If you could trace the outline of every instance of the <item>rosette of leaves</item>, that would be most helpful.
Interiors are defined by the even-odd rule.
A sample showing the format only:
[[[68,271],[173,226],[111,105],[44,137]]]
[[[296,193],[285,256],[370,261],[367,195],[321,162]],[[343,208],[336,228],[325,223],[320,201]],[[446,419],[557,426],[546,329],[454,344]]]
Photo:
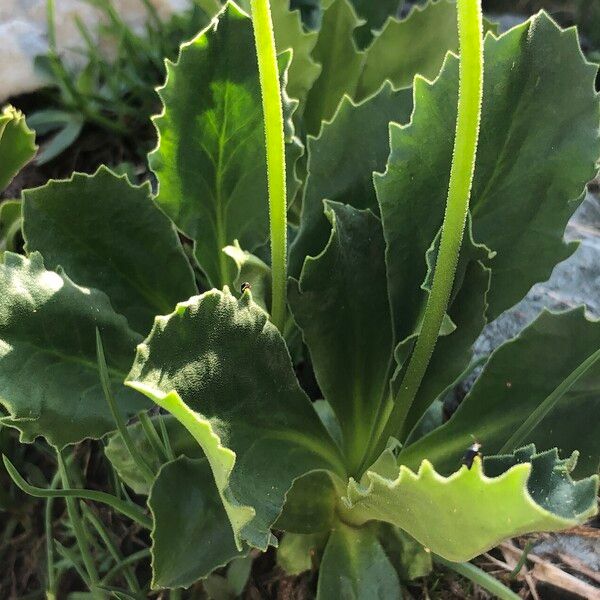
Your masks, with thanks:
[[[27,257],[7,253],[0,269],[4,294],[0,303],[0,401],[9,414],[2,421],[19,429],[25,442],[41,434],[58,447],[116,429],[102,393],[96,365],[95,329],[104,340],[109,380],[123,415],[143,408],[145,395],[175,418],[158,417],[171,441],[171,456],[146,461],[153,478],[140,478],[126,444],[115,435],[106,452],[124,482],[146,498],[152,517],[153,586],[184,588],[240,556],[278,544],[274,532],[284,531],[280,563],[295,573],[320,561],[319,597],[399,597],[401,580],[426,571],[431,553],[452,561],[466,561],[511,535],[571,527],[594,514],[600,449],[594,431],[600,406],[600,323],[588,319],[583,310],[541,315],[531,326],[493,353],[457,414],[443,426],[430,408],[470,369],[473,344],[486,324],[517,302],[576,249],[562,240],[566,223],[578,205],[598,157],[598,100],[593,88],[595,68],[583,59],[574,30],[561,30],[544,12],[501,36],[487,33],[481,130],[467,232],[447,313],[427,372],[403,424],[387,439],[382,435],[420,330],[437,258],[451,166],[459,84],[457,56],[445,51],[457,47],[453,4],[435,1],[405,21],[387,20],[387,27],[403,32],[408,47],[418,35],[411,26],[437,11],[452,11],[434,58],[406,63],[408,53],[398,53],[397,71],[373,54],[386,28],[363,51],[354,46],[355,12],[348,0],[335,0],[326,6],[320,31],[305,33],[298,17],[273,3],[285,112],[289,191],[299,189],[293,171],[301,149],[296,131],[319,133],[307,138],[299,225],[290,253],[289,309],[304,341],[318,383],[319,397],[312,403],[296,375],[285,338],[269,320],[270,265],[257,257],[268,238],[268,214],[260,88],[249,17],[230,2],[209,29],[184,46],[161,92],[165,111],[155,120],[160,140],[150,159],[159,183],[158,196],[106,170],[25,192],[23,210]],[[460,468],[460,459],[474,435],[490,456]],[[143,456],[150,452],[139,425],[130,426],[130,437]],[[200,295],[196,279],[216,287]],[[252,281],[252,289],[238,294],[240,281]],[[185,252],[178,231],[193,243]]]

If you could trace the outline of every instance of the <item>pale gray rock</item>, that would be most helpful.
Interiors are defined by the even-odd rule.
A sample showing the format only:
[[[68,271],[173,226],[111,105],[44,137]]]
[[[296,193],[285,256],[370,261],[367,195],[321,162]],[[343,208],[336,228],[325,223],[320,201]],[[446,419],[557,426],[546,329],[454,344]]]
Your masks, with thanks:
[[[48,37],[46,17],[46,0],[0,0],[0,39],[2,43],[2,52],[0,52],[0,102],[4,102],[9,97],[33,91],[43,86],[46,82],[42,74],[34,69],[35,56],[46,53],[48,49]],[[100,39],[96,31],[102,20],[102,13],[85,0],[55,0],[57,49],[68,65],[76,67],[84,62],[85,58],[76,49],[82,46],[82,39],[76,24],[76,17],[80,19],[95,36],[99,46],[110,55],[110,46],[106,40]],[[142,31],[148,14],[141,0],[113,0],[114,7],[125,22],[136,32]],[[175,12],[181,12],[190,6],[190,0],[151,0],[160,18],[166,20]]]

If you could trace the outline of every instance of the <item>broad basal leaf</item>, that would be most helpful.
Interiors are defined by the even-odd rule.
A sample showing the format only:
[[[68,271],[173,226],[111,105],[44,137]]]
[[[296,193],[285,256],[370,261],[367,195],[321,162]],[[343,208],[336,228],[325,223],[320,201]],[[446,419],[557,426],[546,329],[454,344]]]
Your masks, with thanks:
[[[468,560],[489,549],[504,539],[534,531],[551,531],[569,528],[581,523],[597,512],[596,501],[598,478],[592,477],[575,483],[571,479],[564,461],[557,460],[556,454],[547,453],[529,457],[530,462],[518,463],[504,471],[496,469],[492,477],[484,474],[480,458],[476,458],[470,470],[465,465],[447,478],[438,474],[429,461],[423,460],[417,474],[403,465],[390,470],[391,456],[378,462],[385,465],[385,470],[379,470],[377,462],[364,476],[360,484],[351,479],[345,501],[348,512],[346,518],[357,525],[361,525],[372,519],[387,522],[403,529],[433,552],[451,561],[460,562]]]
[[[22,167],[33,158],[37,149],[35,142],[35,133],[28,128],[22,113],[11,106],[5,106],[0,114],[0,192],[5,189]]]
[[[378,537],[390,561],[396,570],[401,581],[405,582],[409,582],[415,579],[429,575],[433,568],[431,552],[426,549],[403,530],[383,522],[378,529]]]
[[[494,456],[484,458],[484,470],[487,475],[493,477],[499,476],[508,469],[520,464],[531,463],[532,467],[531,476],[528,482],[528,490],[535,502],[546,509],[564,518],[572,519],[591,510],[592,515],[597,512],[597,506],[594,511],[594,501],[590,502],[590,498],[596,495],[598,490],[598,475],[574,483],[570,475],[576,467],[578,456],[576,452],[564,459],[560,458],[556,448],[544,452],[536,453],[536,446],[532,444],[516,450],[513,454]]]
[[[365,22],[363,26],[356,31],[356,38],[360,47],[365,47],[372,40],[373,32],[380,29],[389,17],[395,17],[402,7],[404,0],[380,0],[376,3],[371,0],[351,0],[354,7],[357,13]]]
[[[318,562],[330,532],[323,532],[314,534],[301,534],[285,533],[279,544],[277,551],[277,565],[289,575],[298,575],[313,568]]]
[[[118,474],[120,479],[128,485],[137,495],[148,495],[150,491],[149,485],[143,474],[129,452],[119,432],[115,432],[109,438],[104,450],[106,456]],[[197,443],[187,430],[174,418],[170,415],[159,415],[152,418],[153,427],[159,429],[159,420],[162,420],[169,440],[172,451],[175,457],[184,456],[191,458],[202,458],[203,454]],[[157,472],[161,466],[163,462],[152,447],[139,421],[127,427],[130,436],[135,446],[153,472]]]
[[[245,283],[249,283],[251,287],[252,295],[255,302],[264,310],[269,313],[270,312],[271,292],[271,268],[258,257],[242,249],[236,239],[233,244],[223,249],[223,252],[234,262],[236,274],[233,280],[233,285],[236,290],[241,291],[241,286]]]
[[[400,461],[414,469],[423,458],[428,458],[441,473],[448,473],[454,469],[464,451],[472,442],[474,436],[482,444],[485,453],[492,454],[498,453],[523,424],[561,385],[566,379],[575,375],[582,364],[600,348],[600,322],[588,320],[582,308],[556,315],[545,311],[515,339],[504,344],[493,353],[482,374],[449,422],[401,452]],[[597,474],[600,461],[600,441],[597,434],[597,425],[600,414],[600,361],[595,363],[559,395],[551,409],[525,438],[516,441],[517,446],[534,441],[541,449],[557,445],[565,455],[580,450],[579,475]]]
[[[388,127],[390,122],[407,123],[412,109],[412,95],[410,90],[393,91],[389,84],[385,84],[378,93],[371,98],[357,105],[347,96],[343,98],[332,121],[324,124],[318,137],[308,139],[308,173],[305,188],[299,232],[290,250],[290,274],[299,277],[306,256],[314,256],[323,250],[329,237],[330,225],[323,212],[323,198],[348,204],[360,209],[369,209],[377,215],[379,209],[373,183],[373,171],[382,171],[389,153],[389,140]]]
[[[594,175],[594,162],[598,155],[598,102],[594,89],[595,68],[583,61],[574,31],[561,31],[543,12],[498,39],[489,33],[485,42],[484,98],[480,138],[471,204],[474,238],[498,253],[492,264],[492,279],[489,297],[491,319],[518,301],[534,283],[548,277],[554,265],[574,251],[562,241],[564,228],[586,183]],[[415,108],[411,124],[407,127],[391,126],[391,153],[386,173],[375,178],[388,249],[387,257],[392,303],[397,314],[411,314],[415,309],[415,296],[424,277],[424,266],[420,259],[440,227],[446,200],[455,129],[458,76],[458,60],[450,55],[437,81],[431,84],[420,78],[415,81]],[[401,320],[398,330],[399,338],[410,333],[412,318]]]
[[[456,4],[448,0],[431,1],[420,7],[414,8],[406,19],[389,18],[384,24],[382,18],[391,12],[388,0],[371,1],[353,0],[329,0],[325,5],[322,23],[317,43],[313,52],[314,59],[322,65],[322,72],[309,94],[305,111],[305,125],[309,134],[318,135],[322,121],[331,120],[344,94],[359,102],[376,92],[385,81],[390,81],[396,89],[410,86],[416,73],[432,78],[437,74],[447,51],[458,49]],[[371,36],[370,27],[375,21],[382,25],[381,30],[376,32],[371,44],[364,50],[359,50],[355,42],[356,35],[362,48]],[[369,20],[366,24],[358,16],[364,16]],[[486,30],[494,27],[485,23]]]
[[[305,129],[312,135],[318,134],[322,121],[331,120],[344,94],[352,95],[358,80],[363,59],[363,53],[359,51],[353,38],[353,32],[361,23],[349,0],[330,0],[323,14],[318,39],[313,51],[313,57],[321,66],[321,73],[309,92],[304,113]]]
[[[167,63],[167,78],[165,86],[158,91],[164,104],[163,113],[154,120],[159,136],[158,146],[149,156],[150,165],[159,180],[158,203],[180,230],[195,241],[195,254],[211,285],[217,287],[232,283],[231,265],[221,250],[237,239],[243,248],[251,252],[268,238],[268,201],[263,119],[258,70],[251,19],[230,1],[210,27],[189,43],[183,45],[177,63]],[[298,189],[293,166],[302,151],[298,142],[294,141],[291,117],[296,105],[284,96],[286,127],[288,142],[288,187],[292,198]],[[284,76],[290,58],[287,54],[280,60]]]
[[[109,370],[118,404],[124,414],[130,414],[147,406],[144,399],[121,385],[133,358],[135,346],[142,338],[130,329],[125,318],[114,311],[107,297],[99,291],[77,286],[61,271],[48,271],[44,267],[41,255],[34,253],[29,259],[7,252],[0,267],[0,401],[9,414],[1,422],[19,429],[23,441],[31,441],[40,435],[58,447],[90,437],[97,438],[116,428],[101,388],[96,359],[96,327],[100,331],[105,347]]]
[[[289,300],[294,317],[302,332],[310,353],[319,387],[335,412],[342,429],[344,450],[352,472],[357,472],[374,428],[379,406],[387,401],[393,342],[384,263],[384,244],[380,220],[369,211],[360,211],[350,206],[326,201],[325,210],[332,226],[331,239],[321,255],[306,260],[299,283],[290,287]]]
[[[274,529],[302,535],[325,532],[331,529],[336,517],[336,507],[339,499],[344,491],[344,483],[340,478],[332,477],[331,473],[323,471],[314,471],[296,479],[286,495],[284,507],[282,511],[274,525]]]
[[[317,600],[328,600],[332,598],[341,598],[351,600],[361,600],[369,598],[383,599],[402,598],[399,581],[395,570],[377,538],[376,529],[368,527],[355,528],[338,521],[327,543],[320,569],[317,594]]]
[[[142,333],[149,331],[155,315],[170,312],[177,302],[188,298],[197,292],[192,271],[171,222],[152,201],[149,184],[133,187],[124,176],[118,177],[105,167],[101,167],[93,176],[76,174],[66,181],[51,181],[43,187],[25,191],[23,195],[24,233],[27,251],[41,251],[49,268],[56,268],[59,264],[79,284],[97,288],[107,293],[114,307],[127,317],[133,328]]]
[[[384,80],[390,80],[396,88],[410,87],[416,74],[431,79],[437,76],[447,51],[458,51],[458,39],[456,9],[456,3],[448,0],[431,0],[421,5],[415,5],[405,19],[390,18],[375,36],[372,43],[368,49],[354,95],[357,100],[367,97],[376,91]],[[494,26],[484,19],[484,31],[495,30]],[[379,3],[368,3],[375,5]]]
[[[194,460],[184,457],[180,458],[163,466],[154,482],[148,502],[154,521],[152,533],[152,557],[153,587],[175,588],[188,587],[199,579],[207,577],[213,570],[226,564],[241,553],[237,549],[229,520],[221,502],[208,461],[204,459]]]
[[[272,539],[269,529],[281,511],[285,495],[295,479],[313,470],[329,469],[344,477],[345,471],[336,445],[329,437],[306,396],[297,383],[283,339],[262,310],[251,301],[251,293],[245,293],[238,301],[226,290],[209,292],[179,305],[172,315],[158,318],[148,339],[138,347],[137,357],[128,379],[128,385],[144,393],[182,422],[202,447],[210,463],[216,482],[240,548],[243,540],[264,550]]]

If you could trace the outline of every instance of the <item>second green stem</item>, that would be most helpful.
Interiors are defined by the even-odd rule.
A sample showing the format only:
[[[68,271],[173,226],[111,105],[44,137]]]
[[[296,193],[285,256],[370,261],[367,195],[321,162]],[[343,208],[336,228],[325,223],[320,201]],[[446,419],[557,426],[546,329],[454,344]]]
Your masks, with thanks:
[[[458,108],[455,140],[448,195],[439,251],[431,290],[424,315],[421,330],[402,382],[394,400],[394,407],[380,440],[380,447],[386,443],[389,436],[408,433],[402,431],[408,413],[424,377],[435,347],[443,319],[447,309],[452,290],[467,217],[477,149],[483,92],[483,62],[482,17],[480,0],[458,0],[457,9],[460,51]]]
[[[272,300],[271,309],[272,321],[282,333],[286,318],[287,254],[287,213],[285,147],[283,113],[277,58],[272,20],[270,11],[269,0],[251,0],[251,8],[261,88],[265,131],[270,221],[272,284]]]

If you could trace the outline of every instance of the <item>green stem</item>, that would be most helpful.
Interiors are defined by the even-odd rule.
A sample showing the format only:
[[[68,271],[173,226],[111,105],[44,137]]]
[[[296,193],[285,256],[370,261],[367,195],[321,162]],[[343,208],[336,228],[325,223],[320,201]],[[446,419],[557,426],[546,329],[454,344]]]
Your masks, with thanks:
[[[147,483],[151,484],[154,479],[154,475],[150,468],[142,456],[138,451],[133,440],[130,435],[124,419],[119,410],[111,389],[110,380],[102,340],[98,328],[96,328],[96,340],[97,360],[101,383],[104,394],[114,420],[124,443],[132,459],[144,477]]]
[[[515,593],[495,578],[481,569],[470,563],[454,563],[434,554],[434,561],[443,565],[477,584],[488,591],[496,598],[500,600],[519,600],[520,596]]]
[[[167,452],[152,422],[152,420],[145,411],[141,411],[137,416],[148,441],[153,449],[159,461],[169,461],[169,457]]]
[[[171,461],[175,460],[175,455],[173,450],[168,432],[166,426],[165,419],[165,415],[159,415],[158,421],[161,434],[162,442],[168,457],[168,460]]]
[[[107,573],[103,578],[101,583],[103,587],[107,585],[125,569],[141,560],[151,556],[150,550],[146,548],[130,555],[117,564],[111,569]]]
[[[92,525],[104,543],[109,553],[117,564],[123,563],[124,558],[113,541],[109,533],[106,529],[101,521],[88,506],[82,503],[82,511],[83,515]],[[141,589],[137,580],[132,570],[128,567],[123,569],[123,574],[130,591],[136,594],[141,594]]]
[[[46,501],[44,519],[45,526],[46,544],[47,575],[46,590],[46,596],[48,600],[55,599],[57,591],[57,585],[55,573],[54,556],[54,545],[52,521],[52,514],[54,498],[48,498]],[[60,474],[56,473],[53,478],[50,485],[50,489],[55,490],[58,486],[60,479]]]
[[[89,581],[90,589],[93,597],[103,599],[105,595],[97,589],[99,578],[97,570],[87,542],[89,535],[85,528],[78,510],[74,497],[66,497],[65,500],[69,517],[73,530],[79,551],[85,567]],[[61,451],[57,449],[58,468],[62,482],[63,491],[71,487],[68,471]]]
[[[398,435],[402,431],[407,415],[419,389],[433,353],[452,290],[467,217],[477,149],[483,90],[483,64],[482,19],[480,0],[458,0],[457,8],[460,54],[458,108],[455,140],[448,195],[440,245],[432,286],[423,319],[421,330],[404,377],[394,400],[394,407],[378,444],[379,448],[384,447],[390,435]]]
[[[287,249],[287,214],[285,148],[283,113],[275,42],[269,0],[251,0],[251,8],[261,87],[265,130],[270,221],[272,282],[272,321],[281,333],[285,326],[287,271],[286,261]]]
[[[6,469],[11,478],[18,487],[24,492],[34,497],[45,498],[57,497],[66,498],[70,501],[74,498],[85,499],[106,504],[136,522],[143,527],[149,530],[152,529],[152,520],[141,510],[139,506],[128,503],[110,494],[101,491],[81,489],[73,489],[68,487],[58,490],[46,489],[33,486],[24,479],[6,456],[2,456],[3,460]]]

